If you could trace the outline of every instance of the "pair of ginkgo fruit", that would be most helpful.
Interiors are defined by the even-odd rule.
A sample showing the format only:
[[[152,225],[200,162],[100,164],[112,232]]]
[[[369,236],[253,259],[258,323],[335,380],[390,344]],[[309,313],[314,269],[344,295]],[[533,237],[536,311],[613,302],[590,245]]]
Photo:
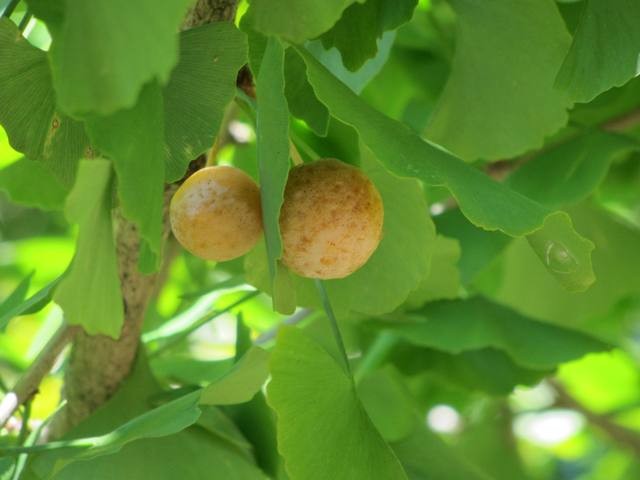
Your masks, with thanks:
[[[373,183],[358,169],[335,159],[322,159],[313,162],[296,166],[289,173],[279,220],[283,249],[282,263],[295,273],[308,278],[331,279],[345,277],[364,265],[381,241],[384,211],[381,197]],[[174,235],[185,249],[203,259],[217,261],[231,260],[245,254],[257,244],[263,231],[260,189],[253,179],[237,168],[229,166],[215,166],[204,168],[191,175],[179,188],[172,199],[170,207],[170,219]]]

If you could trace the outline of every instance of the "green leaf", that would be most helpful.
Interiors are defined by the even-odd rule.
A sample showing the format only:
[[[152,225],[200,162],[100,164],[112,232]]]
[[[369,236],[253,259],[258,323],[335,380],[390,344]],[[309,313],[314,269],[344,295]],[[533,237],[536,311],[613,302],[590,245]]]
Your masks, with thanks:
[[[202,390],[200,404],[207,405],[226,405],[249,402],[264,384],[269,374],[268,365],[269,353],[259,347],[254,346],[223,376]]]
[[[183,20],[191,0],[170,0],[163,3],[163,8],[159,8],[154,0],[142,0],[132,5],[126,0],[100,0],[89,4],[81,0],[65,0],[58,16],[49,15],[45,20],[53,38],[50,53],[54,84],[59,104],[64,111],[75,116],[84,116],[88,114],[108,115],[121,109],[133,107],[144,84],[156,80],[165,85],[178,59],[178,39],[176,32]]]
[[[527,241],[546,268],[564,288],[571,292],[579,292],[587,290],[596,280],[591,261],[591,252],[596,248],[592,242],[576,234],[570,218],[565,212],[556,212],[545,219],[543,228],[527,236]]]
[[[541,370],[550,369],[561,363],[576,359],[590,352],[607,350],[611,346],[581,332],[542,322],[524,316],[511,309],[499,305],[481,297],[475,297],[468,300],[444,301],[431,303],[399,320],[379,322],[377,324],[389,329],[411,343],[452,353],[491,347],[503,350],[518,364],[528,368]]]
[[[229,22],[218,22],[185,31],[180,34],[179,60],[168,83],[163,90],[166,145],[168,160],[166,171],[167,182],[178,181],[184,174],[189,163],[212,146],[220,127],[226,106],[233,100],[236,90],[236,79],[238,71],[247,62],[247,41],[245,35]]]
[[[321,36],[322,44],[328,49],[334,46],[340,51],[344,65],[350,70],[354,71],[359,69],[368,59],[374,57],[378,50],[377,41],[385,31],[392,30],[409,21],[419,0],[367,0],[364,4],[355,3],[346,9],[338,22],[327,32]]]
[[[428,274],[421,282],[415,291],[410,294],[404,307],[415,308],[422,306],[425,302],[443,299],[452,299],[458,297],[460,286],[460,276],[457,264],[460,258],[461,251],[459,242],[457,240],[438,235],[435,240],[433,247],[433,254],[430,269]]]
[[[118,339],[124,316],[123,302],[118,272],[111,216],[111,179],[112,169],[111,162],[100,159],[81,161],[75,185],[67,199],[65,211],[69,221],[80,225],[75,256],[66,275],[54,293],[54,301],[62,307],[67,323],[81,325],[87,333],[108,335]]]
[[[569,102],[565,95],[554,88],[555,77],[569,47],[570,37],[553,0],[523,0],[516,3],[499,0],[454,0],[450,2],[458,15],[458,34],[451,74],[428,125],[426,132],[429,139],[444,146],[465,160],[505,158],[519,154],[529,149],[542,146],[545,138],[566,124],[568,117],[566,112]]]
[[[413,431],[411,435],[390,445],[400,460],[410,480],[491,480],[483,473],[475,466],[468,462],[466,458],[458,454],[434,433],[421,425]]]
[[[365,409],[371,420],[384,439],[389,442],[400,440],[410,434],[415,427],[415,421],[417,417],[417,410],[409,391],[403,384],[397,371],[392,367],[387,367],[382,370],[375,371],[364,377],[357,386],[358,394]]]
[[[183,383],[195,385],[199,385],[213,382],[225,375],[233,365],[233,359],[216,360],[216,361],[195,359],[189,356],[158,356],[152,359],[151,364],[153,371],[159,378],[174,382],[177,381]]]
[[[200,391],[196,391],[147,412],[127,422],[108,433],[99,436],[54,442],[41,446],[41,450],[51,450],[50,454],[38,458],[35,468],[42,478],[51,478],[67,466],[75,462],[88,460],[106,455],[110,455],[118,452],[126,445],[139,439],[163,437],[176,433],[195,423],[201,414],[197,405]]]
[[[123,215],[136,224],[140,235],[155,259],[155,269],[159,267],[161,257],[164,190],[165,151],[163,147],[164,126],[162,116],[162,98],[158,84],[152,83],[144,87],[136,105],[131,109],[119,111],[107,117],[97,117],[87,121],[87,130],[94,144],[101,153],[108,155],[113,162],[118,182],[118,189]]]
[[[22,315],[36,313],[46,306],[51,301],[52,292],[64,276],[60,276],[51,282],[28,298],[22,300],[17,304],[13,302],[7,304],[8,298],[0,307],[0,330],[4,329],[12,318]]]
[[[552,370],[533,370],[518,365],[503,351],[492,348],[465,351],[458,354],[451,354],[436,350],[405,345],[393,354],[393,362],[405,373],[409,375],[423,375],[430,387],[437,383],[444,384],[457,389],[463,389],[465,393],[478,391],[487,393],[491,395],[509,395],[517,385],[533,386],[541,381],[543,377],[551,374]]]
[[[40,161],[66,186],[72,186],[78,160],[88,147],[88,141],[82,124],[73,120],[56,110],[56,102],[46,53],[30,45],[10,20],[1,17],[0,22],[0,93],[0,122],[7,132],[12,147],[31,159]]]
[[[475,226],[466,219],[459,209],[452,209],[434,218],[437,231],[449,237],[457,239],[460,245],[461,255],[457,264],[460,274],[460,278],[463,285],[467,285],[472,282],[477,275],[489,266],[494,259],[501,253],[511,240],[509,237],[497,231],[490,232]]]
[[[557,76],[556,86],[562,90],[566,91],[573,100],[579,102],[588,102],[601,93],[613,87],[622,85],[637,75],[637,65],[640,52],[640,32],[637,27],[640,17],[640,4],[634,0],[591,0],[584,2],[583,11],[569,51]]]
[[[306,47],[310,53],[334,75],[354,92],[360,93],[364,88],[382,69],[389,58],[396,35],[394,31],[384,32],[381,38],[377,42],[377,54],[372,58],[365,62],[361,68],[354,72],[351,71],[344,66],[341,54],[337,49],[333,48],[329,50],[325,50],[320,40],[315,40],[307,43]]]
[[[246,442],[224,415],[216,409],[207,406],[201,414],[198,405],[199,391],[179,398],[149,411],[149,397],[162,391],[149,371],[144,355],[139,354],[134,368],[114,397],[71,431],[66,437],[76,438],[75,443],[87,443],[87,439],[99,443],[95,448],[71,448],[47,451],[33,455],[26,480],[53,478],[57,480],[69,480],[79,478],[94,478],[105,480],[116,478],[142,478],[148,475],[160,479],[177,477],[196,480],[204,477],[213,471],[231,479],[264,479],[263,475],[250,463],[246,450]],[[196,420],[202,424],[202,428],[193,426],[182,431]]]
[[[160,480],[169,480],[177,478],[184,480],[200,480],[211,476],[213,471],[216,477],[232,480],[267,480],[266,476],[240,451],[238,447],[227,440],[211,434],[200,427],[191,428],[169,436],[140,440],[126,444],[118,453],[72,463],[55,475],[54,480],[75,480],[81,478],[90,478],[94,480],[131,479],[153,478]],[[39,477],[28,477],[24,480],[45,479],[52,478],[43,472]]]
[[[285,97],[284,52],[282,45],[276,38],[269,38],[257,80],[257,117],[256,122],[257,150],[262,206],[262,214],[270,278],[273,282],[277,272],[277,260],[282,256],[282,243],[279,224],[280,211],[284,196],[284,191],[288,176],[289,166],[289,123],[287,102]]]
[[[305,121],[310,128],[318,135],[322,136],[326,136],[329,128],[329,113],[325,105],[316,98],[313,90],[307,79],[306,67],[300,56],[295,53],[293,49],[287,49],[285,56],[285,92],[286,100],[292,115]]]
[[[32,161],[24,157],[0,170],[0,191],[4,191],[13,202],[46,210],[62,210],[68,191],[56,177],[39,162]]]
[[[539,155],[516,170],[507,180],[507,184],[515,190],[551,208],[555,208],[581,201],[593,191],[603,180],[611,163],[632,151],[640,149],[640,144],[630,137],[601,131],[591,131]]]
[[[0,304],[0,332],[4,332],[8,322],[12,317],[11,313],[24,302],[29,289],[30,283],[35,271],[33,271],[25,277],[16,287]]]
[[[352,3],[364,0],[328,0],[320,3],[314,0],[252,0],[249,9],[246,14],[252,27],[257,31],[267,35],[277,35],[288,41],[299,44],[318,36],[332,27],[340,17],[343,11]]]
[[[581,268],[557,276],[558,280],[568,289],[585,289],[593,280],[590,256],[590,243],[575,232],[567,215],[561,212],[552,213],[541,205],[497,182],[448,153],[424,141],[405,126],[389,118],[370,107],[345,86],[338,81],[308,53],[299,49],[306,63],[310,81],[319,99],[328,106],[333,115],[357,129],[363,142],[372,150],[384,165],[397,175],[415,177],[432,186],[446,186],[457,200],[461,210],[470,221],[487,230],[500,230],[512,236],[524,236],[541,229],[543,235],[570,248],[578,246],[578,250],[571,253]],[[540,258],[545,258],[545,248],[536,251]],[[551,216],[557,217],[551,222],[545,222]],[[539,242],[534,242],[534,247],[540,247]]]
[[[578,227],[597,242],[593,257],[594,270],[598,273],[598,280],[587,292],[569,293],[558,286],[524,241],[516,239],[505,251],[498,266],[500,282],[497,288],[490,286],[491,295],[499,302],[517,310],[525,315],[572,328],[577,328],[610,342],[618,342],[631,335],[634,327],[630,321],[634,313],[627,317],[615,313],[616,306],[625,299],[637,297],[640,292],[640,277],[637,273],[640,262],[640,231],[626,226],[597,208],[588,201],[569,210]],[[485,284],[479,276],[474,284],[484,292],[488,291]]]
[[[334,478],[363,479],[402,479],[406,476],[398,460],[372,424],[357,396],[353,382],[331,355],[302,332],[292,327],[285,327],[280,330],[270,364],[272,379],[268,386],[268,402],[276,410],[277,416],[279,450],[284,457],[287,471],[292,479],[304,479],[308,480]]]

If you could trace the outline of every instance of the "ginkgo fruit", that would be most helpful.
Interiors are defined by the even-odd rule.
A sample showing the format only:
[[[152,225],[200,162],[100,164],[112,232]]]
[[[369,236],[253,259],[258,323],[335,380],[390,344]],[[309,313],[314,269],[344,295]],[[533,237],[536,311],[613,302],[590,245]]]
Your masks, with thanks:
[[[314,162],[297,166],[290,171],[286,186],[280,219],[280,226],[283,244],[283,263],[294,272],[305,277],[323,279],[344,278],[364,265],[376,249],[381,239],[383,220],[383,205],[381,197],[376,188],[363,172],[352,166],[334,159],[323,159]]]
[[[262,214],[259,188],[253,179],[239,169],[227,165],[202,168],[192,175],[181,185],[172,198],[170,206],[170,219],[172,230],[176,238],[185,249],[197,256],[207,260],[222,261],[233,259],[245,254],[255,246],[262,234]]]

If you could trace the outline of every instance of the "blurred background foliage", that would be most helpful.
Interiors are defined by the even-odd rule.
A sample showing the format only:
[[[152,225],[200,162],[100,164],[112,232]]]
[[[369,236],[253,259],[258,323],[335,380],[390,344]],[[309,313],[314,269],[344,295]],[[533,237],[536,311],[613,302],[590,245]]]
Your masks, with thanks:
[[[341,319],[350,352],[361,369],[360,396],[378,428],[389,440],[413,421],[406,411],[415,412],[430,432],[435,434],[494,479],[589,480],[636,480],[640,472],[640,153],[626,152],[615,159],[594,193],[568,207],[578,231],[596,243],[593,260],[598,281],[584,293],[568,293],[558,284],[523,241],[476,229],[461,218],[445,190],[427,187],[423,189],[440,236],[431,267],[438,273],[424,288],[425,296],[417,295],[390,317],[421,306],[428,300],[464,298],[479,294],[532,319],[585,332],[615,347],[610,350],[590,354],[547,371],[531,370],[505,356],[501,349],[488,346],[461,352],[400,340],[393,332],[378,336],[380,325],[369,325],[361,316]],[[284,321],[298,323],[332,349],[324,313],[300,309],[290,317],[273,312],[270,297],[247,284],[242,260],[218,264],[204,262],[172,246],[176,254],[164,284],[148,310],[143,337],[151,369],[164,387],[203,385],[230,367],[236,348],[236,324],[240,316],[259,345],[272,346],[277,327]],[[421,0],[412,20],[379,43],[389,42],[388,56],[362,90],[362,96],[372,105],[423,135],[450,71],[455,44],[456,15],[447,2]],[[23,288],[22,297],[30,297],[61,275],[72,257],[77,233],[60,211],[44,211],[15,203],[3,189],[3,173],[22,156],[10,147],[5,132],[0,127],[0,300]],[[53,302],[38,312],[0,322],[0,387],[5,392],[26,369],[62,321],[62,311]],[[551,143],[640,107],[640,78],[570,109],[570,122],[547,142]],[[217,155],[219,163],[234,164],[257,177],[255,134],[251,115],[234,106],[234,119],[228,126],[230,140]],[[58,408],[64,365],[59,364],[43,383],[29,407],[29,429],[34,429]],[[328,139],[318,137],[303,121],[292,124],[300,149],[337,154],[352,162],[354,146],[342,138],[339,125]],[[25,31],[30,42],[46,50],[50,42],[45,25],[33,18]],[[558,3],[569,30],[574,30],[582,2]],[[12,443],[21,430],[20,415],[4,428],[2,442]],[[426,437],[404,439],[398,447],[409,457],[413,443],[429,442],[428,432]],[[640,141],[640,128],[634,127],[624,133]],[[21,4],[12,17],[18,23],[25,11]],[[544,351],[546,338],[534,339]],[[378,360],[370,352],[386,352]]]

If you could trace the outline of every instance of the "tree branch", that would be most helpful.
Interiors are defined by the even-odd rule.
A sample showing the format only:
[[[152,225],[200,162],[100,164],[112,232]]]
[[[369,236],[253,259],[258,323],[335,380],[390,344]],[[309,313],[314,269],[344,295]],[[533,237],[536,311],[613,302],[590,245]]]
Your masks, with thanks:
[[[557,380],[550,380],[549,382],[556,394],[556,400],[554,406],[564,408],[572,409],[582,414],[588,422],[592,426],[600,431],[618,445],[631,451],[638,457],[640,457],[640,434],[635,431],[613,422],[609,417],[595,413],[587,408],[570,395],[568,391]]]
[[[66,325],[62,325],[56,332],[48,342],[31,365],[18,381],[12,390],[5,395],[0,403],[0,428],[5,425],[19,406],[30,399],[33,395],[37,393],[39,386],[43,379],[51,370],[55,362],[66,346],[78,332],[78,328]]]
[[[503,180],[510,174],[525,164],[537,158],[541,155],[562,145],[575,138],[577,135],[573,135],[556,143],[551,144],[533,152],[528,153],[514,159],[496,161],[487,165],[486,170],[487,174],[493,178],[499,181]],[[622,133],[640,125],[640,107],[620,115],[606,120],[596,126],[605,131]]]

